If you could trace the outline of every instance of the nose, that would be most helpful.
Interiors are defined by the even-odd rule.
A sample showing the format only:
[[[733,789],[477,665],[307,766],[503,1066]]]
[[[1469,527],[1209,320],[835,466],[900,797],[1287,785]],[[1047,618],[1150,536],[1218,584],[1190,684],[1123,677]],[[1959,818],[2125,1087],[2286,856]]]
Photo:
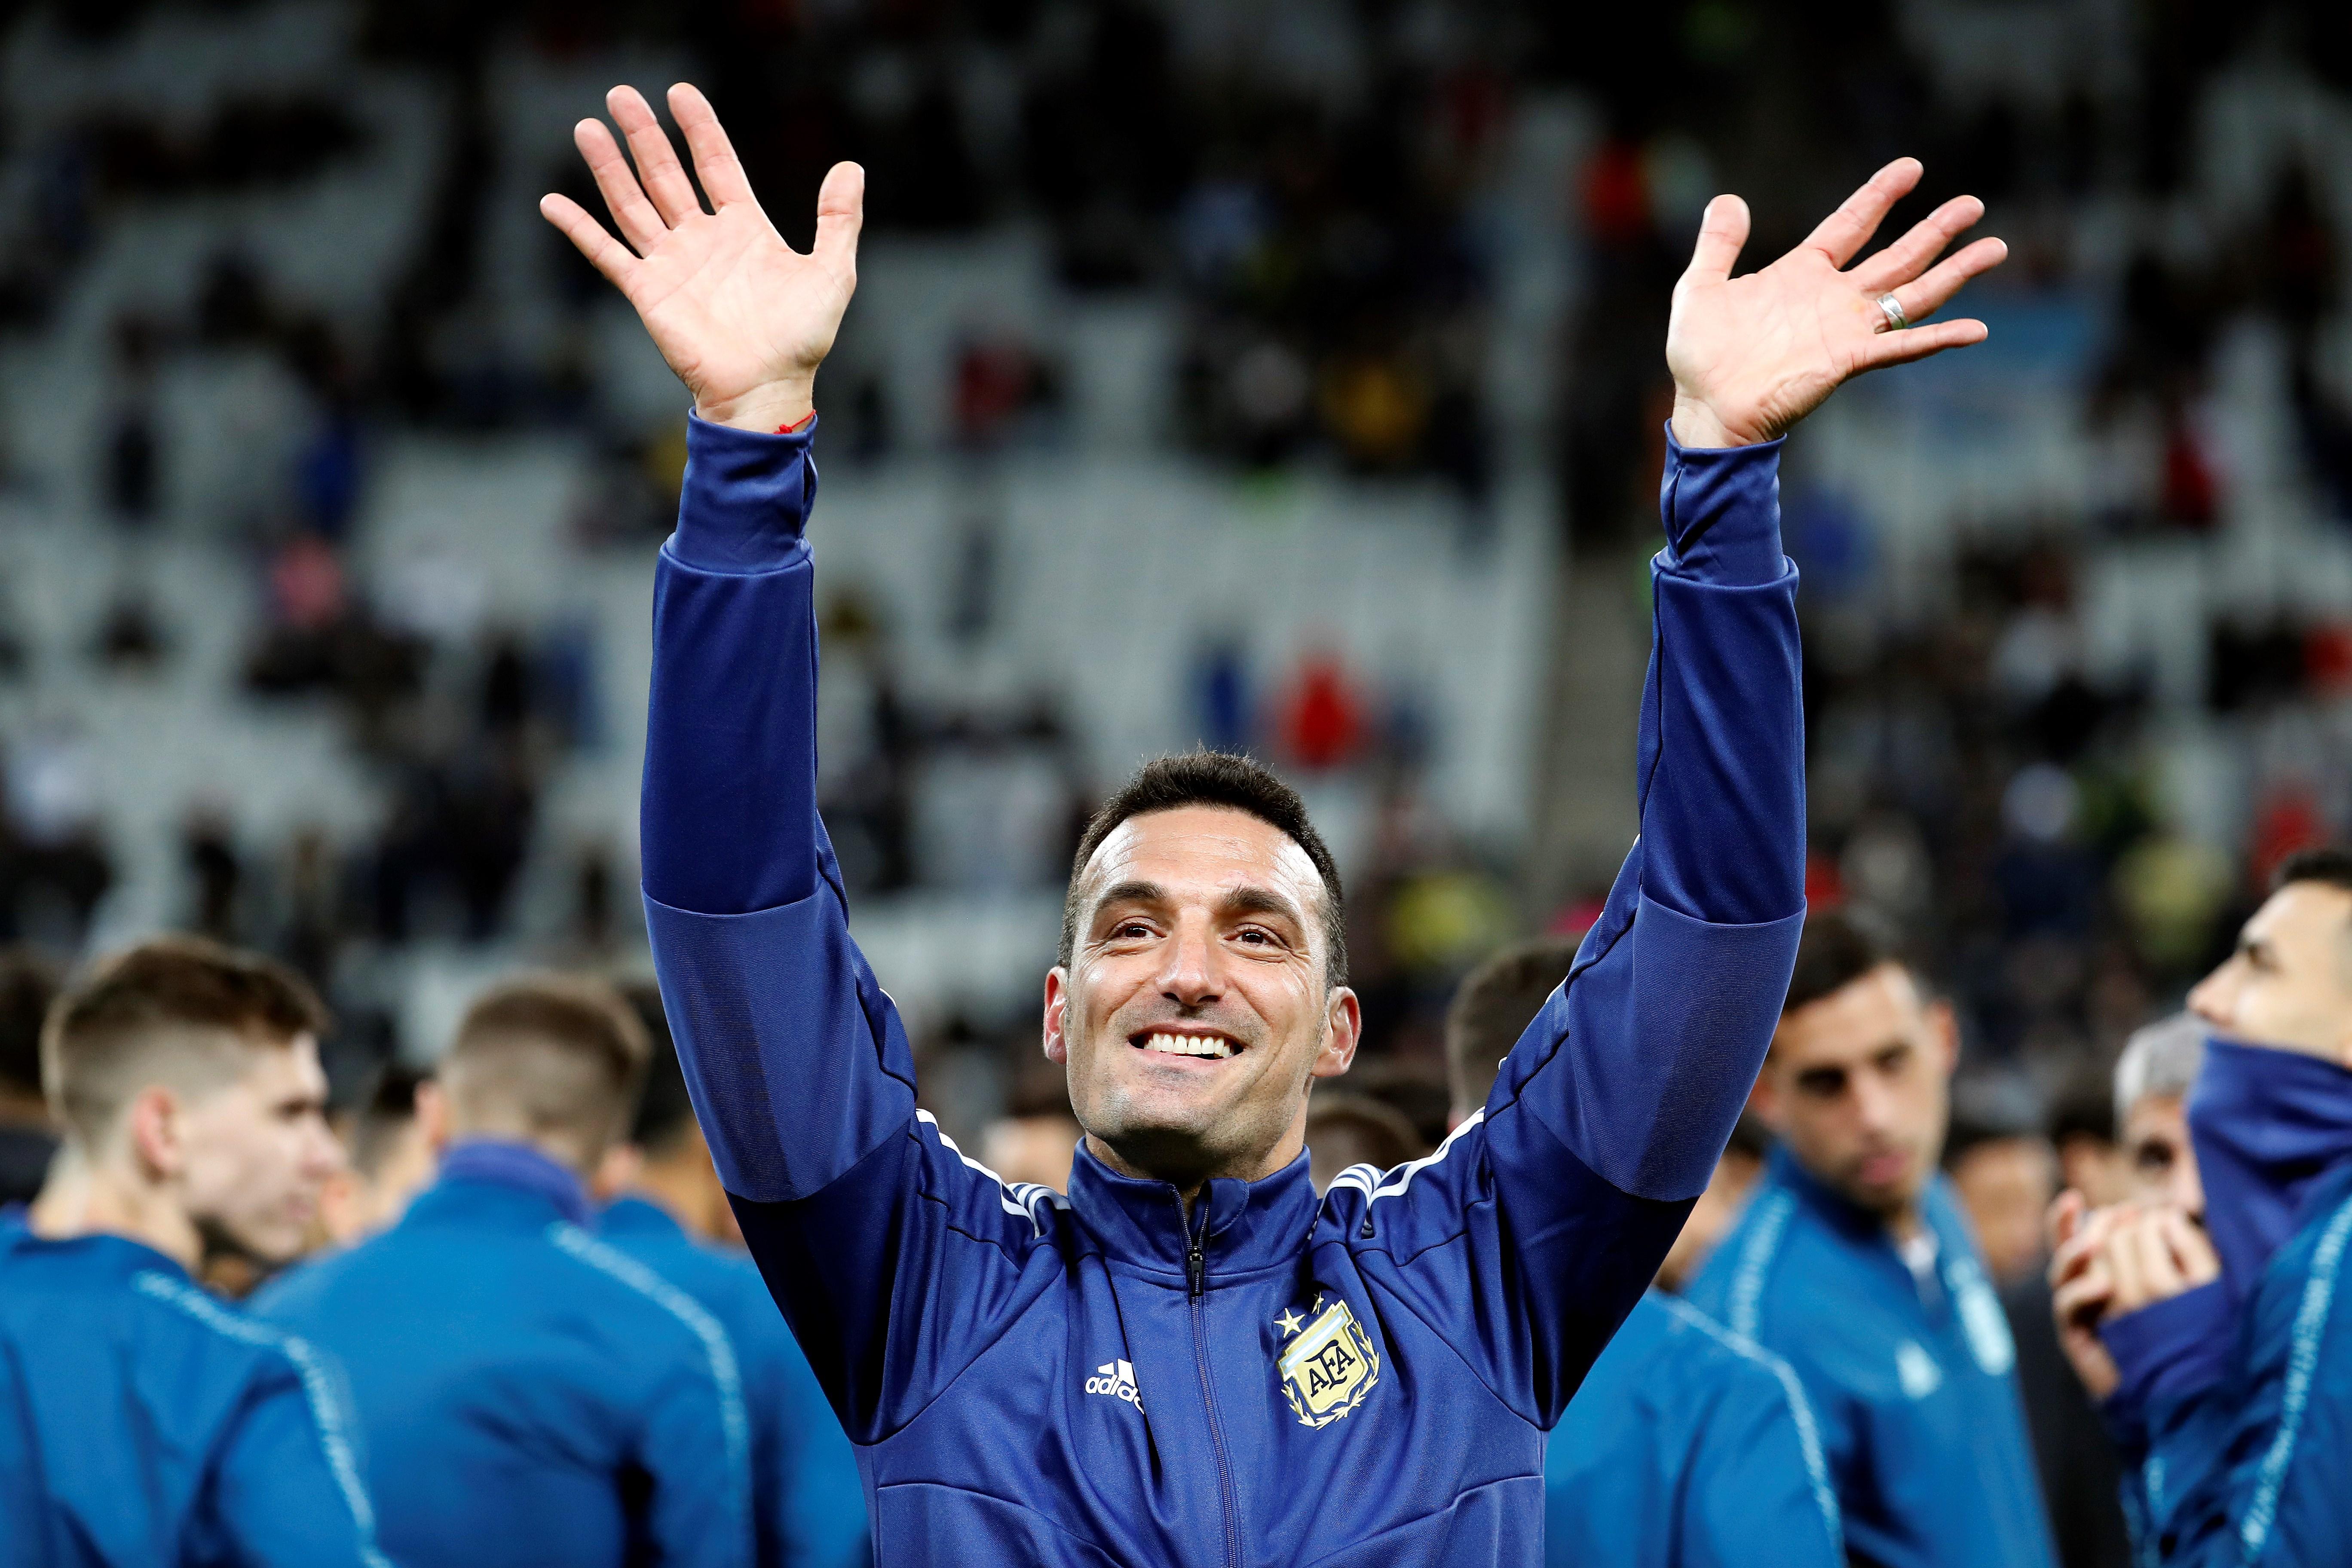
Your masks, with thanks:
[[[1875,1133],[1890,1131],[1895,1124],[1895,1098],[1890,1085],[1874,1070],[1862,1070],[1852,1075],[1851,1080],[1858,1121],[1864,1131]]]
[[[2233,957],[2218,967],[2193,988],[2188,998],[2188,1010],[2202,1021],[2218,1028],[2226,1029],[2231,1026],[2237,987],[2234,973],[2239,962]]]
[[[1189,1010],[1213,1004],[1222,991],[1218,976],[1213,937],[1205,921],[1181,921],[1166,950],[1167,961],[1159,980],[1164,996]]]

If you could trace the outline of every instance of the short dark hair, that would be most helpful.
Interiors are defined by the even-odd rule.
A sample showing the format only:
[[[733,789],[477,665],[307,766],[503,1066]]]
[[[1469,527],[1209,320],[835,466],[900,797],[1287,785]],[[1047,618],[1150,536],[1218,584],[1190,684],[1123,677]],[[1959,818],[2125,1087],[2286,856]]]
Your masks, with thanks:
[[[2307,848],[2293,854],[2279,865],[2270,880],[2273,892],[2300,882],[2319,882],[2352,894],[2352,851],[2332,846]]]
[[[1503,1060],[1572,966],[1578,944],[1566,938],[1544,938],[1510,946],[1490,957],[1464,980],[1451,1002],[1445,1021],[1445,1050],[1454,1103],[1465,1110],[1483,1104],[1491,1092]]]
[[[373,1077],[365,1094],[351,1118],[346,1138],[352,1167],[370,1180],[379,1174],[399,1135],[415,1118],[418,1086],[429,1079],[430,1074],[403,1063],[389,1063]]]
[[[1875,920],[1846,907],[1807,915],[1782,1012],[1784,1016],[1821,1001],[1890,963],[1912,973],[1891,933]]]
[[[657,985],[648,981],[637,981],[620,986],[621,994],[644,1026],[649,1044],[649,1058],[629,1134],[630,1142],[648,1152],[660,1153],[676,1148],[688,1131],[695,1125],[695,1111]]]
[[[529,1134],[567,1138],[589,1163],[626,1130],[651,1051],[646,1031],[635,1014],[610,984],[598,979],[552,973],[530,973],[509,979],[486,993],[468,1008],[439,1071],[454,1117],[464,1124],[494,1118],[517,1121]]]
[[[56,967],[34,950],[17,947],[0,951],[0,1088],[36,1096],[42,1093],[40,1044],[43,1023],[60,984]]]
[[[1284,833],[1305,852],[1321,879],[1324,891],[1322,923],[1328,949],[1327,984],[1336,986],[1347,984],[1344,902],[1340,878],[1330,852],[1312,825],[1301,796],[1270,770],[1248,756],[1206,750],[1161,756],[1144,763],[1090,818],[1075,856],[1067,889],[1057,963],[1068,966],[1076,948],[1079,886],[1093,855],[1110,834],[1132,817],[1190,806],[1221,807],[1249,815]]]
[[[298,1037],[325,1034],[330,1016],[313,990],[297,973],[275,960],[196,937],[174,935],[152,939],[103,961],[51,1005],[42,1036],[43,1080],[54,1116],[78,1139],[98,1143],[121,1110],[149,1083],[169,1083],[189,1092],[226,1085],[244,1071],[241,1047],[290,1046]]]

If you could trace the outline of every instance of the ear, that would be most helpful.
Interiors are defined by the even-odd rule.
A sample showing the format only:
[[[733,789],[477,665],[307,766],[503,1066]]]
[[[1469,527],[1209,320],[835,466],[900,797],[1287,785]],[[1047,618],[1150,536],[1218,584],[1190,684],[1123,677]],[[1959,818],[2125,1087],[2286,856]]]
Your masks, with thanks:
[[[1344,986],[1333,990],[1328,1002],[1324,1038],[1310,1066],[1310,1075],[1318,1078],[1335,1078],[1349,1071],[1360,1039],[1361,1013],[1360,998],[1351,989]]]
[[[436,1079],[427,1079],[417,1084],[415,1096],[415,1117],[427,1146],[436,1159],[446,1151],[451,1140],[451,1117],[446,1093]]]
[[[1748,1110],[1777,1135],[1782,1131],[1780,1087],[1776,1079],[1775,1066],[1769,1054],[1751,1089],[1748,1103]]]
[[[1939,999],[1927,1006],[1926,1015],[1944,1077],[1948,1077],[1956,1070],[1959,1051],[1959,1033],[1956,1011],[1948,1002]]]
[[[1069,1053],[1066,1028],[1067,1009],[1070,998],[1067,969],[1057,965],[1048,971],[1044,985],[1042,1036],[1044,1052],[1047,1058],[1057,1065],[1066,1066]]]
[[[137,1093],[125,1114],[125,1128],[131,1149],[144,1175],[152,1180],[169,1180],[182,1173],[187,1161],[185,1111],[177,1096],[166,1088],[152,1085]]]

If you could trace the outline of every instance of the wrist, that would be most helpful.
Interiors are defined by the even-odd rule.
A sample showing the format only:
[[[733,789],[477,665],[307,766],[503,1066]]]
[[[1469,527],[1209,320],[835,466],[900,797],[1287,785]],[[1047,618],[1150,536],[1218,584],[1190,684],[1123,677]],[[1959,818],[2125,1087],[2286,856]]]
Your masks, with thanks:
[[[1754,444],[1762,437],[1735,430],[1720,419],[1709,405],[1677,388],[1670,423],[1675,440],[1685,447],[1701,449],[1728,448]]]
[[[717,399],[698,397],[695,413],[707,423],[771,434],[803,424],[814,410],[813,395],[814,371],[761,385],[737,396]]]

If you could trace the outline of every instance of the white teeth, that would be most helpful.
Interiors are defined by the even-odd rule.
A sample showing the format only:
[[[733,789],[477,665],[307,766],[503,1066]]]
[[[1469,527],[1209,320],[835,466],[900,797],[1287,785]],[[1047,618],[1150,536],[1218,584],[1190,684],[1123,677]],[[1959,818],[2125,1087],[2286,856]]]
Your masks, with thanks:
[[[1224,1059],[1233,1054],[1232,1047],[1223,1040],[1213,1037],[1172,1035],[1166,1033],[1155,1033],[1147,1041],[1144,1048],[1173,1054]]]

